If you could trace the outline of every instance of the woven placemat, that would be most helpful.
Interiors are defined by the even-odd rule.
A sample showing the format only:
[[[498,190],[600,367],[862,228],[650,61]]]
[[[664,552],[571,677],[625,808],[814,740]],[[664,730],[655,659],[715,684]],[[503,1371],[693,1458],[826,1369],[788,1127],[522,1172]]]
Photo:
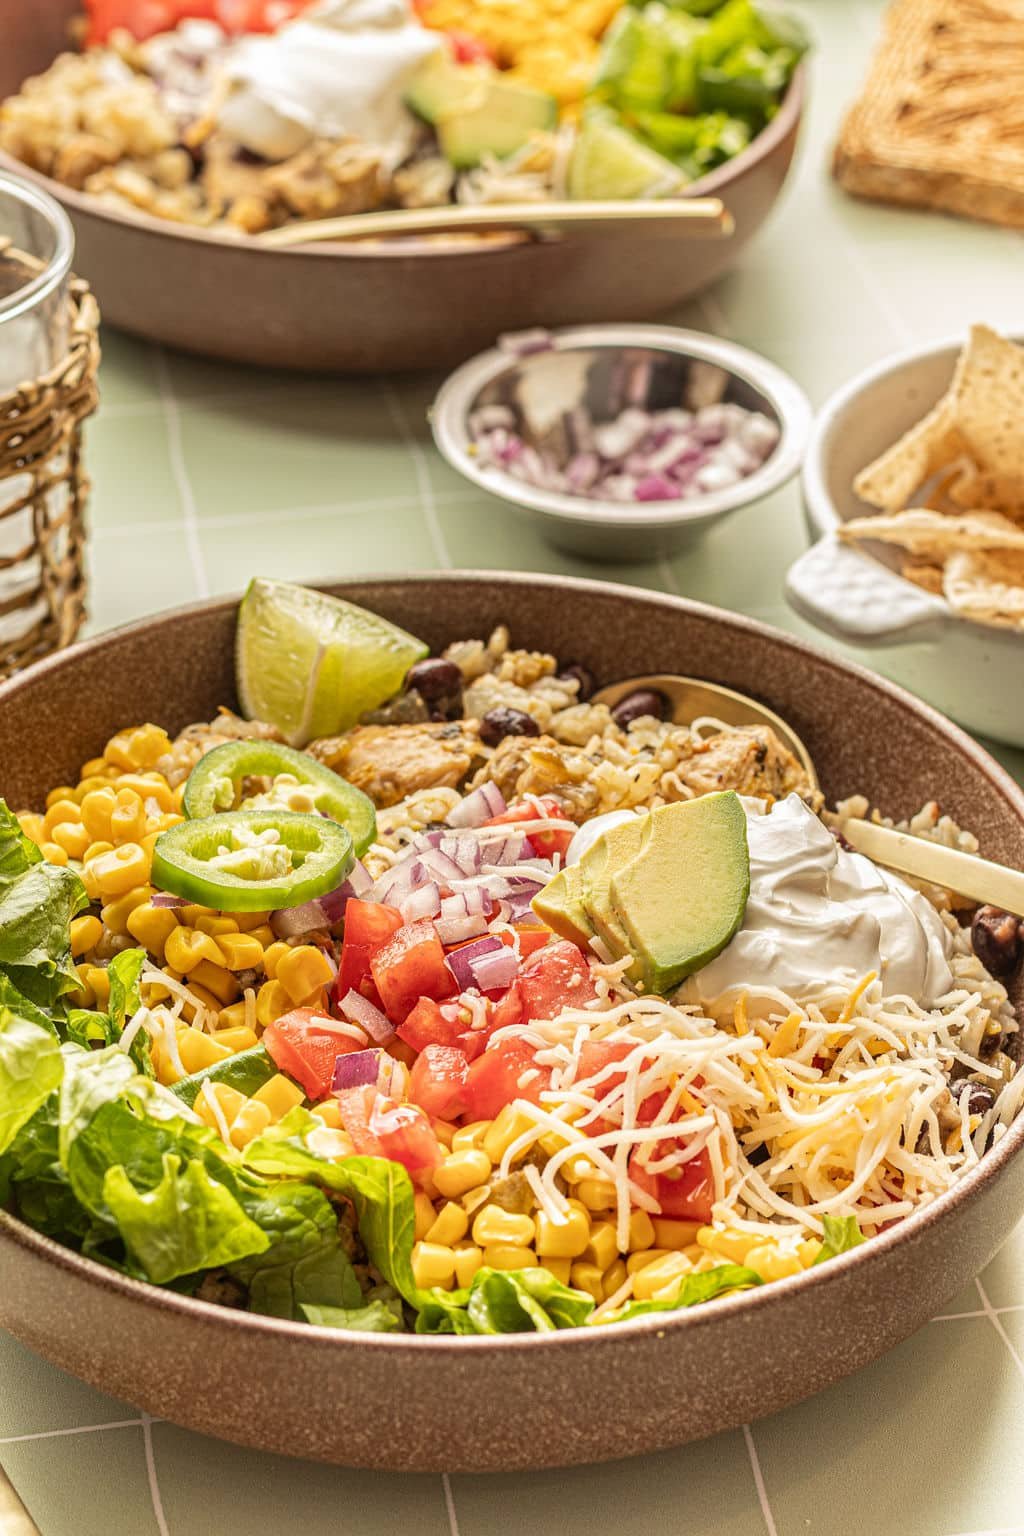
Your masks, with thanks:
[[[69,643],[76,637],[85,617],[84,514],[89,485],[82,463],[82,423],[98,404],[97,373],[100,358],[98,306],[86,282],[73,278],[69,287],[70,322],[67,354],[49,373],[0,397],[0,537],[0,550],[0,613],[0,678]],[[10,528],[16,530],[11,550]]]
[[[844,122],[834,154],[833,173],[847,192],[874,200],[931,208],[1014,227],[1024,226],[1024,0],[895,0],[886,15],[883,36],[864,89]]]

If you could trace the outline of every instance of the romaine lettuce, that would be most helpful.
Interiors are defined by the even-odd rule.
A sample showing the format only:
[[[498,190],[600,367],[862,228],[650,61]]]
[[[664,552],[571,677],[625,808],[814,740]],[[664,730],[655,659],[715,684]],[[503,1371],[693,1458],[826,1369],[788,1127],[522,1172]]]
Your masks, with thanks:
[[[18,991],[8,976],[0,972],[0,1154],[5,1152],[21,1129],[31,1118],[61,1081],[63,1066],[59,1042],[47,1017]]]

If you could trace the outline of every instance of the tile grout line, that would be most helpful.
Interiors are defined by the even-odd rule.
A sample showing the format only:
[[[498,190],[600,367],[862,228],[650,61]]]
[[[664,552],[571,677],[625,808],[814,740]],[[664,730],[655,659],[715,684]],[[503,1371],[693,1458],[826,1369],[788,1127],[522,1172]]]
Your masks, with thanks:
[[[760,1507],[766,1530],[766,1536],[778,1536],[777,1528],[771,1510],[759,1458],[749,1423],[744,1423],[742,1427]]]
[[[1024,1380],[1024,1362],[1002,1324],[998,1314],[992,1306],[980,1278],[975,1278],[975,1284],[986,1314],[1008,1351],[1020,1376]]]
[[[460,1536],[459,1527],[453,1492],[449,1475],[446,1471],[441,1477],[449,1526],[450,1536]]]
[[[438,516],[437,506],[426,457],[409,424],[401,397],[393,385],[386,380],[381,380],[380,387],[393,422],[412,459],[419,492],[421,507],[437,560],[444,569],[451,569],[452,561]]]
[[[155,349],[156,369],[168,441],[169,459],[181,509],[186,547],[190,561],[197,597],[204,598],[211,594],[199,537],[198,522],[194,495],[187,471],[183,445],[179,404],[174,394],[165,350],[157,345]]]
[[[141,1427],[144,1422],[140,1419],[132,1419],[89,1425],[64,1428],[48,1431],[41,1431],[12,1436],[0,1437],[0,1446],[44,1440],[130,1427]]]
[[[152,1435],[152,1418],[145,1412],[142,1417],[142,1425],[147,1476],[155,1520],[159,1536],[169,1536],[169,1530],[164,1512],[156,1469]]]

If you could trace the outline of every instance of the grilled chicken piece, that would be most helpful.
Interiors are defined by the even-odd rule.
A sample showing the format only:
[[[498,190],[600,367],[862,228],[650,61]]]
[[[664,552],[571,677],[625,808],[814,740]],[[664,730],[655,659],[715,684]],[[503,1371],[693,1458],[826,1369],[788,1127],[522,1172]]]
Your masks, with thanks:
[[[802,766],[769,726],[755,726],[722,732],[706,739],[706,750],[698,750],[690,761],[680,766],[679,775],[683,782],[697,794],[731,789],[742,795],[773,801],[784,797],[794,791],[808,798],[810,787]]]
[[[443,721],[391,726],[359,726],[344,735],[312,742],[307,749],[311,755],[366,793],[379,809],[393,806],[416,791],[440,787],[458,788],[486,754],[479,740],[476,721],[448,722]]]

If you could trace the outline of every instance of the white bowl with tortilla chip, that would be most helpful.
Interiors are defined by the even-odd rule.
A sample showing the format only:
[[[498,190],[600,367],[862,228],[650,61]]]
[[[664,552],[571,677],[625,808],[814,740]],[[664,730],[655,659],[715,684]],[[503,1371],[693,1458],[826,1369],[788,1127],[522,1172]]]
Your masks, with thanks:
[[[827,401],[812,430],[802,477],[805,516],[813,545],[787,572],[786,593],[791,605],[819,628],[851,645],[874,649],[877,668],[978,733],[1024,747],[1024,348],[1004,342],[984,327],[974,327],[969,350],[957,339],[899,355],[860,374]],[[875,523],[852,541],[851,526],[871,517]]]

